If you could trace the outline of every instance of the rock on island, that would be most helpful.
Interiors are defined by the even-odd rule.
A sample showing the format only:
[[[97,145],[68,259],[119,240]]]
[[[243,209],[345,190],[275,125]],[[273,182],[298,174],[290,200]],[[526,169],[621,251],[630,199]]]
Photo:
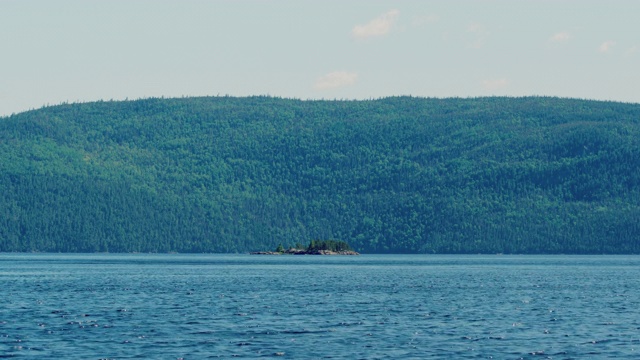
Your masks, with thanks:
[[[251,252],[252,255],[361,255],[355,251],[344,241],[330,240],[313,240],[305,247],[299,244],[286,249],[280,244],[275,251],[261,251]]]

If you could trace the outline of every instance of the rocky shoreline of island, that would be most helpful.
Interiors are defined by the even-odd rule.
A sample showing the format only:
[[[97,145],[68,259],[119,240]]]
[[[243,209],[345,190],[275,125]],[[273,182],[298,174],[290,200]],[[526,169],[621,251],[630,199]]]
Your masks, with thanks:
[[[360,253],[351,250],[349,251],[342,251],[320,250],[314,251],[294,250],[293,252],[291,248],[283,252],[269,251],[264,251],[250,252],[251,255],[360,255]]]
[[[260,251],[250,252],[251,255],[359,255],[361,254],[355,251],[344,241],[328,240],[312,240],[308,246],[304,247],[299,244],[286,249],[280,244],[275,251]]]

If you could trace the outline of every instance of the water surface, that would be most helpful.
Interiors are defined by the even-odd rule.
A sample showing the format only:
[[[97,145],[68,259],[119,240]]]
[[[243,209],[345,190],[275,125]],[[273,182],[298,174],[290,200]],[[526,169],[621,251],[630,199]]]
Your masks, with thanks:
[[[566,359],[579,358],[639,358],[640,339],[640,256],[449,256],[415,255],[311,256],[55,254],[0,254],[0,357],[97,359],[104,358],[159,358],[163,359],[244,358],[270,357],[304,359],[447,358],[499,359],[540,358]]]

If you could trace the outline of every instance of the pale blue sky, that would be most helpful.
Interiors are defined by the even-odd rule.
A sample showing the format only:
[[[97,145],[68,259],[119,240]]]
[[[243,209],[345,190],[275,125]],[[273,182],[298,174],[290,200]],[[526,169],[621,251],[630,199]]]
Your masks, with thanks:
[[[66,102],[135,98],[219,95],[268,95],[297,98],[364,99],[396,95],[452,97],[543,95],[634,102],[640,102],[640,0],[445,0],[368,0],[364,1],[290,0],[203,1],[191,0],[0,0],[0,115]]]

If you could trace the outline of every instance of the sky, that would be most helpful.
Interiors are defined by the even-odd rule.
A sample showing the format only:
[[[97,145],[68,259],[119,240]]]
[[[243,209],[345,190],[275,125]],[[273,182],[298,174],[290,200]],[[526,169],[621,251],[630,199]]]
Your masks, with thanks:
[[[304,99],[366,99],[403,95],[426,97],[553,96],[640,103],[640,1],[627,0],[218,0],[0,0],[0,117],[48,105],[103,100],[118,100],[156,97],[265,95]]]

